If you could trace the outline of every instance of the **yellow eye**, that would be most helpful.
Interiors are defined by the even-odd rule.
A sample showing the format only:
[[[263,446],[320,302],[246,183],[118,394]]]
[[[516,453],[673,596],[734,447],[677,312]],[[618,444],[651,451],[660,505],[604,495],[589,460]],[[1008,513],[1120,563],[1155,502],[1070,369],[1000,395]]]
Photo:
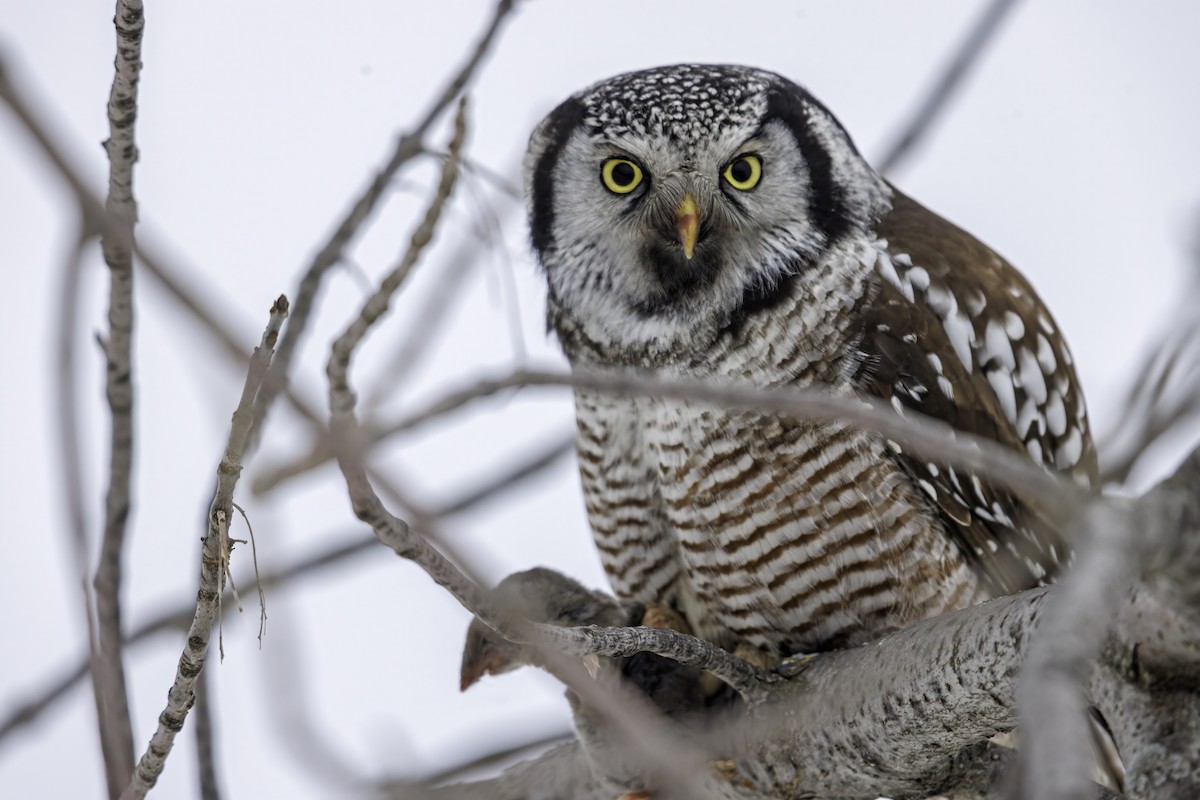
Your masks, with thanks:
[[[602,182],[607,189],[616,194],[627,194],[635,189],[643,181],[643,173],[641,168],[630,160],[619,158],[611,158],[604,162],[601,172]]]
[[[744,154],[731,161],[725,169],[723,175],[727,182],[736,189],[743,191],[751,190],[760,182],[762,175],[762,163],[758,156],[750,154]]]

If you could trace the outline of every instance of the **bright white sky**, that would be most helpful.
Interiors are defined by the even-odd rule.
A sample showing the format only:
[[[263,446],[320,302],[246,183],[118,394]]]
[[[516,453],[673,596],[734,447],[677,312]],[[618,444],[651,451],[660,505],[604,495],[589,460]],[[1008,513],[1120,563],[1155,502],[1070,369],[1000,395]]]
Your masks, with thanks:
[[[1199,5],[1060,0],[1022,4],[934,135],[894,179],[903,190],[992,244],[1028,274],[1070,337],[1098,430],[1113,425],[1127,377],[1183,287],[1200,204]],[[251,349],[275,294],[292,290],[298,273],[409,120],[417,115],[480,31],[489,0],[414,2],[278,0],[222,5],[148,2],[136,180],[144,238],[169,253]],[[567,726],[559,687],[538,674],[504,675],[460,696],[456,676],[467,615],[416,569],[380,550],[343,569],[271,594],[268,636],[259,650],[251,610],[225,627],[225,663],[214,666],[221,769],[232,796],[302,798],[347,795],[297,736],[303,716],[359,776],[425,772],[496,744]],[[610,0],[602,4],[529,2],[514,16],[473,92],[471,157],[515,180],[527,133],[542,115],[575,89],[620,71],[684,60],[744,62],[780,71],[805,84],[838,115],[866,154],[878,157],[983,4],[959,0],[729,3]],[[5,509],[6,555],[0,562],[0,603],[9,610],[0,665],[0,715],[76,660],[83,640],[55,456],[53,354],[61,265],[75,223],[68,195],[5,112],[0,112],[0,257],[9,299],[0,320],[6,377],[0,384],[0,501]],[[143,276],[137,287],[137,484],[124,604],[131,627],[194,596],[200,522],[242,377],[168,297]],[[0,50],[76,162],[103,188],[105,109],[114,50],[111,3],[10,3],[0,22]],[[486,199],[503,221],[506,247],[465,275],[434,352],[383,406],[390,413],[519,359],[515,338],[534,363],[558,363],[557,351],[542,331],[542,290],[524,243],[522,215],[513,202],[485,189]],[[452,496],[530,443],[549,442],[571,428],[572,409],[565,393],[546,393],[487,405],[388,450],[378,462],[421,501]],[[489,581],[540,562],[601,587],[572,464],[510,498],[455,520],[451,531]],[[276,569],[321,546],[362,534],[329,467],[262,499],[248,491],[256,470],[306,447],[307,431],[291,415],[280,412],[237,495],[255,523],[261,566]],[[80,690],[0,749],[0,784],[10,796],[100,797],[104,790],[89,691]],[[420,191],[434,179],[431,163],[403,172],[399,191],[354,253],[357,266],[334,274],[300,360],[299,388],[323,408],[322,371],[328,343],[362,301],[364,274],[379,275],[406,243]],[[478,217],[478,204],[463,190],[431,257],[364,354],[356,374],[368,394],[426,297],[463,265],[450,259]],[[90,258],[79,346],[88,494],[94,528],[99,517],[106,439],[100,363],[91,335],[103,329],[106,279],[97,248]],[[137,746],[148,740],[173,673],[180,637],[164,637],[130,652],[129,671]],[[193,739],[185,730],[155,796],[195,797]]]

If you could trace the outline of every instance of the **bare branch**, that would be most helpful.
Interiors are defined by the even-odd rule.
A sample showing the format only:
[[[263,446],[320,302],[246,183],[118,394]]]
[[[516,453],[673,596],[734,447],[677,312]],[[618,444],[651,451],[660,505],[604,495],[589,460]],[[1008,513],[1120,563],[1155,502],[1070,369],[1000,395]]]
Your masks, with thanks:
[[[264,380],[279,332],[288,311],[288,300],[281,295],[272,307],[269,321],[259,346],[254,350],[240,401],[233,415],[230,436],[218,470],[216,488],[208,519],[208,529],[202,548],[200,585],[195,613],[179,663],[175,679],[168,693],[168,704],[159,717],[159,725],[135,770],[131,782],[122,795],[122,800],[136,800],[143,797],[155,785],[173,745],[175,736],[182,727],[193,702],[196,677],[204,667],[211,631],[216,618],[224,583],[223,558],[220,530],[231,519],[233,492],[241,471],[241,458],[246,446],[253,421],[252,411],[254,400]]]
[[[1027,457],[986,438],[955,430],[946,423],[908,409],[899,415],[893,408],[835,394],[817,387],[762,388],[751,385],[664,379],[634,372],[601,372],[577,369],[569,373],[519,369],[497,378],[484,378],[465,388],[447,394],[403,418],[368,431],[356,430],[318,442],[316,450],[294,463],[278,467],[263,477],[261,486],[268,488],[286,477],[304,472],[333,457],[332,442],[341,448],[364,448],[405,432],[480,399],[513,389],[558,386],[605,393],[701,402],[724,408],[733,408],[826,421],[843,421],[878,433],[913,451],[942,459],[956,467],[985,473],[994,481],[1024,495],[1038,498],[1067,517],[1087,494],[1081,487],[1033,465]]]
[[[429,786],[445,782],[468,773],[506,763],[510,763],[517,757],[547,750],[552,747],[564,745],[574,739],[574,733],[567,728],[553,734],[536,736],[524,741],[470,757],[426,775],[419,779],[419,783]],[[381,787],[385,792],[390,785],[402,785],[414,783],[410,780],[391,780],[380,782]]]
[[[663,379],[631,372],[598,372],[576,369],[571,374],[532,370],[518,370],[496,379],[483,379],[468,388],[448,394],[419,411],[377,430],[372,436],[375,440],[401,433],[481,398],[514,388],[560,386],[595,392],[700,402],[717,406],[825,421],[841,421],[876,432],[920,454],[935,456],[957,467],[987,474],[990,479],[1069,514],[1087,494],[1081,487],[1032,465],[1028,458],[989,439],[958,431],[943,422],[907,409],[902,416],[889,407],[839,395],[817,388],[762,388],[751,385]]]
[[[1091,796],[1088,778],[1091,757],[1088,722],[1082,687],[1091,664],[1115,612],[1136,569],[1131,567],[1132,517],[1117,499],[1089,504],[1072,525],[1079,545],[1074,566],[1060,582],[1021,675],[1018,697],[1025,740],[1021,762],[1022,796],[1061,800],[1083,800]]]
[[[535,788],[545,798],[572,798],[576,800],[613,800],[613,794],[603,781],[592,775],[586,755],[579,743],[572,743],[554,749],[534,760],[511,767],[500,776],[472,783],[456,784],[429,791],[430,797],[448,800],[530,800]],[[397,798],[406,797],[402,792],[393,792],[390,796]]]
[[[395,337],[395,348],[380,371],[376,384],[367,393],[364,403],[365,409],[374,409],[405,380],[422,355],[428,351],[427,343],[446,319],[455,301],[464,295],[460,290],[466,277],[476,268],[489,245],[496,246],[502,254],[504,246],[497,233],[492,241],[465,236],[461,237],[455,249],[445,257],[441,279],[436,282],[414,317],[406,321],[406,332]],[[522,207],[510,202],[505,208],[510,213]],[[501,221],[497,220],[494,228],[499,229]]]
[[[133,168],[137,158],[135,131],[144,21],[142,0],[117,0],[114,21],[117,45],[114,76],[107,107],[110,136],[104,143],[109,162],[109,187],[105,207],[113,223],[102,236],[102,250],[110,274],[109,336],[103,347],[106,357],[106,392],[111,418],[109,484],[105,501],[105,523],[94,581],[98,634],[98,656],[94,677],[98,686],[103,686],[104,716],[101,726],[109,797],[116,798],[128,784],[134,761],[133,739],[123,659],[120,596],[123,557],[130,506],[133,451],[133,258],[132,245],[138,210],[133,192]]]
[[[885,175],[894,171],[932,127],[964,80],[995,36],[1005,18],[1016,4],[1016,0],[991,0],[971,29],[949,63],[939,76],[902,130],[879,163],[878,171]]]
[[[515,0],[499,0],[487,27],[464,64],[444,88],[418,123],[398,140],[389,161],[371,180],[368,186],[339,224],[333,235],[311,262],[294,294],[295,301],[292,319],[280,342],[275,366],[255,407],[255,432],[260,429],[271,404],[280,390],[287,386],[292,357],[306,326],[325,273],[341,259],[345,250],[363,224],[371,215],[400,168],[424,150],[424,136],[439,116],[464,89],[489,50],[505,20],[515,5]]]

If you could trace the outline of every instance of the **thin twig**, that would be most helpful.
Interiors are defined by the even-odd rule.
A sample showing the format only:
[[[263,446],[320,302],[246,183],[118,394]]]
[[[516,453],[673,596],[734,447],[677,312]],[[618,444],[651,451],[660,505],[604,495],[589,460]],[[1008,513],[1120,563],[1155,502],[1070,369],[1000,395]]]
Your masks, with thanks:
[[[241,469],[241,462],[253,420],[252,411],[254,400],[263,383],[280,329],[288,313],[288,300],[281,295],[272,306],[269,321],[259,346],[254,350],[240,401],[233,415],[230,436],[217,472],[217,485],[209,513],[207,534],[204,539],[201,560],[200,586],[195,613],[179,663],[175,679],[168,693],[168,704],[159,717],[158,727],[136,768],[131,782],[122,795],[122,800],[136,800],[143,797],[155,785],[173,745],[175,736],[182,727],[193,701],[196,677],[204,667],[211,633],[223,589],[223,578],[220,527],[228,524],[232,511],[232,497]]]
[[[992,0],[974,24],[949,63],[941,73],[900,133],[879,163],[878,170],[881,174],[889,174],[907,157],[922,138],[927,134],[967,75],[977,62],[1000,28],[1003,21],[1016,4],[1016,0]]]
[[[518,184],[496,170],[480,162],[470,158],[463,158],[463,168],[465,173],[475,174],[511,199],[520,202],[523,198],[523,192]],[[422,153],[444,159],[448,154],[435,148],[424,147]]]
[[[427,342],[438,335],[438,328],[449,317],[448,313],[454,306],[454,301],[463,297],[462,289],[466,279],[482,260],[489,242],[471,237],[463,236],[459,241],[455,249],[445,257],[440,279],[431,288],[414,316],[406,322],[406,332],[395,337],[396,347],[380,370],[376,385],[367,390],[363,404],[366,409],[375,409],[399,386],[403,385],[410,372],[428,351]],[[489,243],[503,250],[503,242],[495,241]],[[509,209],[520,208],[515,204],[508,204]]]
[[[1098,446],[1101,463],[1101,479],[1104,484],[1125,485],[1150,448],[1173,432],[1177,432],[1200,413],[1200,317],[1194,302],[1198,286],[1194,285],[1181,294],[1188,299],[1187,306],[1170,315],[1170,327],[1149,347],[1140,372],[1131,382],[1116,425],[1103,437]]]
[[[362,225],[371,215],[401,167],[424,150],[424,135],[444,110],[461,94],[489,50],[505,20],[515,5],[515,0],[499,0],[487,27],[464,64],[443,89],[417,124],[399,138],[387,163],[372,178],[367,187],[339,224],[334,233],[313,259],[294,293],[293,317],[280,341],[274,368],[255,407],[254,422],[255,439],[259,435],[267,413],[278,392],[288,385],[292,357],[305,330],[325,273],[342,258],[344,252]]]
[[[104,144],[109,163],[109,184],[105,207],[110,217],[121,224],[105,231],[100,241],[110,277],[109,334],[104,346],[106,361],[106,393],[111,419],[109,482],[105,500],[105,522],[94,580],[99,648],[96,680],[103,688],[105,715],[100,728],[107,741],[103,747],[109,796],[116,799],[129,781],[134,761],[133,739],[122,650],[122,617],[120,603],[123,558],[131,499],[134,424],[133,357],[133,330],[134,320],[132,243],[138,210],[133,192],[133,168],[138,156],[135,135],[144,18],[142,0],[117,0],[114,21],[117,42],[114,77],[107,106],[109,137]]]
[[[267,612],[265,592],[258,564],[256,540],[249,517],[243,508],[238,503],[233,503],[233,507],[238,511],[246,525],[251,546],[252,562],[260,608],[258,639],[260,650],[265,632],[266,621],[268,617]]]

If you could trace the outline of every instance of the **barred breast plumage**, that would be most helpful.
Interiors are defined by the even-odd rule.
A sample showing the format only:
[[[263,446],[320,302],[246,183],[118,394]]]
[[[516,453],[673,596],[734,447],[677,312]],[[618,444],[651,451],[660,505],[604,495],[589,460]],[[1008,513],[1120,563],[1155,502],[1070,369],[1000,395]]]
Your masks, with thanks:
[[[885,399],[902,412],[913,408],[1025,452],[1034,462],[1091,483],[1096,466],[1081,393],[1065,343],[1039,299],[1019,273],[982,243],[898,193],[864,162],[837,121],[804,90],[774,74],[748,68],[684,65],[619,76],[569,98],[534,131],[527,164],[533,242],[547,275],[549,320],[573,365],[638,368],[672,378],[747,382],[758,386],[819,385],[846,396]],[[1070,551],[1049,515],[977,476],[918,460],[871,431],[675,401],[577,394],[578,452],[589,519],[613,589],[623,598],[674,603],[701,635],[729,647],[745,642],[783,653],[842,645],[1044,580]]]

